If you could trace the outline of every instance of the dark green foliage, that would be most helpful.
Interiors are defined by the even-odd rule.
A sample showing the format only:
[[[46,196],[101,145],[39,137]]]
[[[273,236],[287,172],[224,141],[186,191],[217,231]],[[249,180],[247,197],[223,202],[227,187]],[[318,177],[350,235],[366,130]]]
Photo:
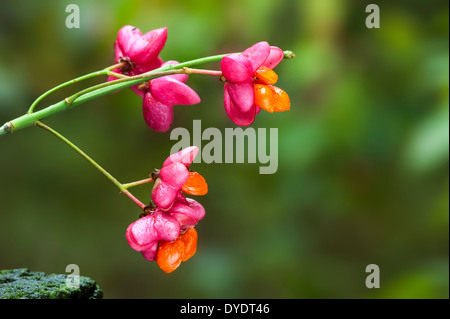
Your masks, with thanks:
[[[66,282],[67,275],[61,274],[46,274],[42,272],[32,272],[25,268],[6,270],[0,270],[0,298],[3,299],[101,299],[103,294],[96,282],[90,278],[80,276],[80,288],[71,288],[67,287]]]

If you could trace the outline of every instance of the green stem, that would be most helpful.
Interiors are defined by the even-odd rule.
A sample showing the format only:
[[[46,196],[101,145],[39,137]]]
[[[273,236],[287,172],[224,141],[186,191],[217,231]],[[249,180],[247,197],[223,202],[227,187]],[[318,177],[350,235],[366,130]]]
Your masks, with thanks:
[[[150,79],[152,76],[148,76],[143,79],[140,78],[130,82],[130,77],[124,78],[100,84],[77,93],[68,98],[36,112],[25,114],[15,119],[4,124],[0,129],[0,135],[4,135],[29,126],[33,126],[34,122],[40,120],[57,113],[70,109],[88,101],[99,97],[133,85],[138,84]],[[180,73],[185,72],[182,70],[177,70],[173,71],[157,73],[165,75]]]
[[[54,92],[60,89],[70,85],[77,82],[91,78],[96,76],[105,75],[107,71],[108,70],[101,70],[103,71],[98,71],[87,74],[72,80],[68,81],[57,86],[46,92],[36,99],[30,107],[28,111],[28,113],[33,113],[35,106],[44,98]]]
[[[68,104],[71,104],[80,97],[89,93],[106,88],[110,87],[117,84],[126,84],[127,86],[131,86],[135,84],[138,84],[151,79],[157,77],[176,74],[183,74],[187,72],[183,69],[178,70],[174,70],[154,72],[157,70],[153,70],[151,73],[147,73],[135,76],[127,77],[122,78],[108,82],[102,83],[91,87],[81,91],[65,99]],[[129,85],[130,82],[134,84]]]
[[[125,63],[123,62],[122,62],[106,68],[102,70],[90,73],[71,80],[61,84],[57,86],[46,92],[37,98],[30,107],[28,111],[28,113],[33,113],[34,109],[39,102],[47,96],[56,91],[60,89],[75,83],[78,82],[91,78],[98,76],[105,75],[110,75],[118,77],[118,74],[111,71],[109,71],[118,68],[119,68]]]
[[[15,119],[4,124],[0,129],[0,135],[4,135],[33,125],[34,122],[45,118],[52,115],[72,108],[91,100],[111,93],[149,80],[154,77],[167,75],[187,73],[184,69],[175,69],[171,70],[158,72],[154,72],[150,74],[134,76],[103,83],[89,88],[79,92],[66,99],[41,110],[36,112],[25,114]]]
[[[14,131],[33,125],[34,122],[42,119],[59,112],[64,111],[91,100],[149,80],[155,77],[174,74],[187,73],[186,68],[202,64],[219,61],[225,56],[230,54],[222,54],[193,60],[175,65],[168,65],[140,75],[122,78],[112,81],[99,84],[81,91],[64,100],[50,106],[37,112],[30,113],[26,114],[6,123],[0,127],[0,135],[5,135]],[[285,58],[290,59],[296,56],[290,51],[284,51]],[[113,66],[104,70],[110,71],[118,66]],[[64,83],[68,85],[74,82],[71,81]],[[52,92],[57,89],[51,89]]]
[[[126,78],[129,76],[125,75],[118,73],[110,71],[106,71],[106,75],[111,76],[118,78]]]
[[[219,76],[219,78],[222,74],[222,71],[208,70],[201,69],[183,68],[186,70],[186,74],[199,74],[208,75]]]
[[[153,179],[152,178],[149,178],[145,179],[134,182],[123,184],[122,184],[124,188],[128,189],[129,188],[145,184],[153,181]]]
[[[79,148],[63,136],[48,126],[39,121],[35,121],[35,125],[49,132],[61,140],[74,150],[91,164],[112,182],[120,191],[128,196],[134,202],[141,208],[144,209],[146,206],[135,197],[115,178],[102,167],[91,158]]]

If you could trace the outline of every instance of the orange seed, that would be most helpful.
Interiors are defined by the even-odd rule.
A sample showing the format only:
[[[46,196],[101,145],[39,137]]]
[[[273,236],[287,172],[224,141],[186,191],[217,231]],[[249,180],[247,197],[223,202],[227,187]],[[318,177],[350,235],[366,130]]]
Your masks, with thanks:
[[[164,272],[169,273],[177,269],[179,266],[181,264],[184,252],[184,244],[181,240],[177,240],[173,242],[165,242],[159,245],[155,258],[158,265]]]
[[[271,69],[265,66],[260,66],[254,74],[255,79],[255,83],[260,84],[271,85],[276,83],[278,79],[278,75]]]
[[[199,173],[195,172],[189,172],[189,176],[188,179],[183,186],[182,189],[183,192],[188,194],[195,195],[203,195],[207,194],[208,190],[208,186],[204,178]]]
[[[285,111],[290,110],[290,99],[287,93],[281,89],[277,87],[273,86],[269,86],[274,93],[273,107],[275,112],[281,112]]]
[[[189,228],[184,234],[180,235],[179,239],[184,243],[184,253],[182,259],[182,261],[186,261],[190,258],[196,253],[197,245],[198,234],[194,228]]]
[[[254,84],[255,100],[255,105],[271,113],[276,112],[280,112],[285,111],[290,109],[290,101],[289,97],[286,92],[279,88],[271,85]]]

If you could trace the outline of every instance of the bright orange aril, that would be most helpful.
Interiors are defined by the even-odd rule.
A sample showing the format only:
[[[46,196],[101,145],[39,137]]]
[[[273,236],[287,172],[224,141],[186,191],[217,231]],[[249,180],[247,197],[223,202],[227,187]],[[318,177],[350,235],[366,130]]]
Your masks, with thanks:
[[[195,172],[189,172],[189,176],[188,179],[183,186],[182,189],[183,192],[188,194],[195,195],[203,195],[207,194],[208,190],[208,188],[207,184],[205,180],[199,173]]]
[[[190,258],[196,253],[197,245],[198,235],[195,229],[193,228],[189,228],[184,234],[180,235],[179,239],[184,243],[184,255],[183,253],[182,261],[186,261]]]
[[[261,84],[254,84],[255,100],[255,105],[271,113],[275,112],[274,111],[273,104],[272,102],[274,98],[272,90],[271,91],[270,86]]]
[[[277,87],[273,86],[269,86],[274,93],[273,108],[275,112],[281,112],[285,111],[290,110],[290,99],[287,93],[281,89]]]
[[[182,261],[186,261],[190,258],[196,253],[198,236],[197,232],[194,228],[190,228],[183,234],[181,234],[174,242],[161,241],[155,256],[155,260],[160,268],[165,272],[168,273],[172,272],[177,269],[180,265]]]
[[[289,97],[286,92],[279,88],[271,85],[254,84],[255,100],[255,105],[271,113],[275,112],[279,112],[286,111],[290,109],[290,101]]]
[[[278,75],[271,69],[265,66],[260,66],[254,74],[255,79],[254,83],[260,84],[271,85],[276,83],[278,79]]]
[[[178,268],[182,261],[184,253],[185,245],[181,240],[177,239],[176,241],[172,242],[164,242],[160,244],[156,253],[155,259],[158,265],[164,272],[169,273],[173,271]]]

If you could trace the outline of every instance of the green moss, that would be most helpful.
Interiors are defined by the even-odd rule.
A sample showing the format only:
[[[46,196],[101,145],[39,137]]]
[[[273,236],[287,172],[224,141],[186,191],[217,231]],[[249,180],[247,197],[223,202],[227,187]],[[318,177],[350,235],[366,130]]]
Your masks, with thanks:
[[[46,274],[42,272],[31,272],[24,267],[19,269],[5,270],[0,270],[0,299],[101,299],[103,294],[99,287],[94,280],[87,277],[80,276],[80,283],[79,288],[69,288],[66,284],[67,275],[59,274]]]

